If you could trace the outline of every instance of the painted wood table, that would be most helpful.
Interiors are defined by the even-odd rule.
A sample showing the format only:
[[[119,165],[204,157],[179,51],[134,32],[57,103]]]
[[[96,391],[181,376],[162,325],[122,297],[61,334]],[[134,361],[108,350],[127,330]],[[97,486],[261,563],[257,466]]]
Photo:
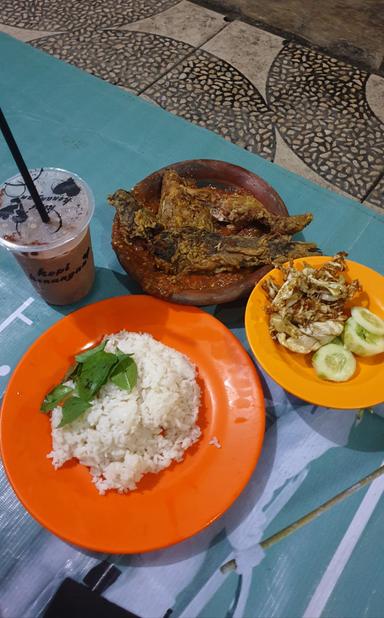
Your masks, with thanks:
[[[384,574],[381,563],[384,506],[382,477],[337,501],[290,535],[284,535],[272,544],[262,542],[317,508],[379,467],[384,455],[383,405],[359,419],[355,411],[320,410],[286,393],[260,371],[267,407],[268,425],[262,457],[246,489],[228,512],[205,531],[177,546],[149,554],[108,558],[119,565],[121,576],[104,592],[105,597],[145,618],[161,618],[169,609],[176,618],[214,617],[315,616],[378,616],[384,614]],[[328,255],[343,248],[355,260],[384,273],[384,219],[355,202],[330,192],[237,147],[214,134],[191,125],[134,96],[3,35],[0,39],[0,68],[1,104],[30,167],[55,166],[75,171],[89,183],[96,195],[96,213],[91,227],[98,276],[93,291],[84,303],[140,291],[123,273],[109,244],[113,210],[106,205],[106,196],[119,186],[129,187],[154,170],[177,161],[195,158],[222,159],[242,166],[264,177],[282,196],[291,214],[312,211],[315,219],[307,233]],[[5,618],[38,615],[66,575],[78,580],[104,557],[70,547],[39,526],[20,505],[1,469],[0,476],[0,614]],[[40,300],[10,255],[2,250],[0,257],[0,396],[4,391],[10,374],[26,349],[48,326],[83,304],[57,309]],[[230,328],[247,348],[244,333],[244,302],[205,308]],[[0,145],[0,178],[4,180],[16,172],[5,145]]]

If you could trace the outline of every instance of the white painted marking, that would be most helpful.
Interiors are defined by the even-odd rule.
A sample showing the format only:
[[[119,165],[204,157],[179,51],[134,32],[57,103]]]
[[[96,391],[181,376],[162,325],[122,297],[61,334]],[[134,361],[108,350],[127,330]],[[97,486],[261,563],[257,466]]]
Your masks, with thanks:
[[[0,365],[0,376],[3,377],[9,374],[11,370],[10,366],[6,365],[2,365],[1,367]]]
[[[287,406],[291,404],[281,402],[281,415],[273,426],[267,432],[263,452],[258,464],[256,472],[235,504],[226,512],[221,520],[226,527],[227,539],[234,550],[223,559],[223,563],[235,558],[242,558],[244,575],[247,569],[251,570],[261,562],[261,550],[254,561],[253,551],[247,551],[253,548],[260,542],[267,524],[271,522],[304,482],[311,462],[316,460],[335,445],[346,445],[351,428],[354,422],[354,415],[346,415],[344,411],[333,411],[331,416],[327,410],[319,409],[313,417],[309,415],[310,404],[306,409],[310,418],[310,423]],[[222,584],[227,575],[217,570],[196,594],[190,603],[178,618],[190,618],[199,615]],[[267,478],[265,487],[260,495],[260,481]],[[241,610],[245,596],[239,602]],[[155,571],[147,569],[151,576]],[[132,585],[132,595],[136,589]],[[208,527],[207,533],[213,529]],[[114,600],[111,593],[109,599]],[[216,534],[219,528],[214,528]]]
[[[246,610],[246,606],[252,583],[252,570],[251,570],[241,576],[243,577],[241,590],[237,606],[233,615],[233,618],[244,618]]]
[[[319,618],[323,611],[334,589],[358,542],[376,506],[384,491],[384,477],[382,476],[372,482],[372,483],[360,505],[335,553],[316,589],[303,615],[303,618]]]
[[[189,604],[180,615],[179,618],[190,618],[193,616],[198,616],[209,601],[223,584],[226,578],[226,574],[224,576],[218,568],[206,582],[198,592]]]
[[[34,322],[22,313],[26,308],[34,302],[34,298],[30,297],[7,318],[2,322],[0,324],[0,332],[4,331],[11,323],[17,319],[19,319],[23,322],[30,326]]]

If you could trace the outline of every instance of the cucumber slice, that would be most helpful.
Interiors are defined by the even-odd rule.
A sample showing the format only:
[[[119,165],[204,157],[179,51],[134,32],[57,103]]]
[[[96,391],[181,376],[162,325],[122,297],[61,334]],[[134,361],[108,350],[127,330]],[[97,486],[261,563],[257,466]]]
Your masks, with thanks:
[[[330,343],[322,347],[316,352],[312,358],[312,364],[318,376],[323,379],[336,382],[343,382],[348,380],[354,375],[356,368],[356,361],[352,353],[339,344]]]
[[[372,356],[384,352],[384,336],[376,335],[371,333],[356,322],[354,318],[349,318],[346,323],[343,335],[343,339],[345,347],[352,352],[360,356]]]
[[[353,318],[358,324],[369,332],[378,335],[384,335],[384,320],[369,310],[363,307],[353,307],[351,310],[351,314]]]

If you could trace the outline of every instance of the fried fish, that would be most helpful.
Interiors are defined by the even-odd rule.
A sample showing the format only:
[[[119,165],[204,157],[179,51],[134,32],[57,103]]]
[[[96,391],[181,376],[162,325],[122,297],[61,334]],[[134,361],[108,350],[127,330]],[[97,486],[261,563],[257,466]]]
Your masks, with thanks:
[[[165,228],[181,228],[187,226],[214,232],[216,222],[230,224],[233,230],[238,231],[251,226],[261,227],[262,231],[285,235],[294,235],[306,227],[312,220],[312,214],[308,213],[294,216],[280,216],[270,213],[257,198],[249,194],[222,190],[211,186],[199,188],[192,180],[182,178],[173,170],[169,169],[164,172],[159,210],[158,215]]]
[[[266,234],[260,237],[223,236],[214,232],[208,232],[194,228],[184,228],[179,231],[164,230],[154,237],[149,249],[155,259],[158,268],[170,274],[187,273],[214,273],[238,271],[242,268],[254,268],[264,265],[284,263],[288,260],[307,256],[318,252],[315,244],[294,241],[288,236]]]
[[[119,189],[108,200],[116,209],[120,227],[127,243],[145,242],[148,251],[154,257],[157,268],[169,274],[234,272],[244,268],[255,268],[262,265],[279,264],[291,259],[302,257],[318,252],[316,244],[294,241],[286,234],[267,233],[259,237],[245,237],[237,235],[223,236],[217,232],[196,226],[196,221],[203,222],[204,215],[193,220],[194,226],[190,223],[178,226],[184,215],[181,207],[181,218],[177,219],[176,211],[172,217],[167,205],[156,214],[138,204],[132,193]],[[170,221],[177,221],[177,225],[170,225]]]
[[[171,229],[175,228],[179,229],[188,226],[198,229],[203,229],[209,231],[213,231],[214,227],[213,221],[211,216],[209,204],[199,197],[199,191],[194,189],[188,181],[184,181],[174,170],[166,170],[163,176],[162,186],[158,216],[160,222],[167,228]]]

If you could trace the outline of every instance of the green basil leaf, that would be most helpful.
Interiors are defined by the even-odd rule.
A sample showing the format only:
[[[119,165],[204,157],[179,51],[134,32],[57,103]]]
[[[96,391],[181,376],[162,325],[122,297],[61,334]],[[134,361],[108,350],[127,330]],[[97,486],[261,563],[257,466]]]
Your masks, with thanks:
[[[90,403],[78,397],[72,396],[66,400],[63,406],[62,411],[62,419],[58,427],[62,427],[74,421],[80,416],[90,407]]]
[[[110,376],[113,376],[123,371],[129,366],[133,363],[135,363],[131,355],[128,355],[121,353],[117,357],[118,361],[115,367],[113,367],[110,373]]]
[[[81,364],[77,362],[70,367],[69,368],[65,374],[63,379],[62,382],[65,382],[70,379],[75,380],[78,374],[80,373],[82,365]]]
[[[53,409],[70,394],[74,391],[71,387],[60,384],[50,391],[46,396],[41,406],[40,410],[43,412],[47,412]]]
[[[121,389],[129,392],[133,389],[136,384],[137,380],[137,366],[134,360],[130,355],[127,355],[119,361],[117,365],[113,369],[110,375],[111,381],[115,384]]]
[[[113,354],[104,352],[102,349],[84,361],[79,378],[77,381],[77,386],[78,392],[81,398],[88,401],[94,396],[107,380],[113,366],[118,363],[118,358]]]
[[[79,363],[83,363],[88,359],[99,352],[104,350],[104,349],[106,345],[107,341],[105,341],[100,344],[80,354],[75,356],[76,361]]]

